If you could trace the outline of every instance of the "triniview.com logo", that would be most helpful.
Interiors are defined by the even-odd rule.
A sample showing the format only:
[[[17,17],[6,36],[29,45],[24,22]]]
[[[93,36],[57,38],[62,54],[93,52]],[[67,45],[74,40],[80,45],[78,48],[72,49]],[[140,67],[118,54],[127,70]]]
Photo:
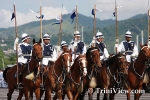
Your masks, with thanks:
[[[109,94],[114,93],[118,93],[123,94],[130,93],[134,94],[135,93],[143,93],[141,94],[145,93],[145,90],[131,90],[131,91],[119,88],[113,88],[107,89],[103,88],[105,89],[96,88],[95,92],[100,93],[108,93]],[[88,93],[93,93],[93,89],[91,88],[89,88],[88,91]]]

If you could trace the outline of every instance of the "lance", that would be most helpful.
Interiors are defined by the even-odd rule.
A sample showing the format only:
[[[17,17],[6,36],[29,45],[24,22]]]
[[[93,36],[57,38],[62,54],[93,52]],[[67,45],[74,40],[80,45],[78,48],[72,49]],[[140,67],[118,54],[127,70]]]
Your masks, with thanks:
[[[116,24],[116,38],[115,51],[117,55],[117,49],[119,41],[118,36],[118,23],[117,16],[118,18],[117,13],[117,5],[116,0],[115,1],[115,12]]]
[[[43,43],[42,30],[42,6],[40,6],[40,37],[42,41],[41,45],[42,43],[42,55],[43,57],[43,53],[44,47]],[[43,83],[44,85],[43,80],[44,73],[42,73],[42,80],[41,87],[43,87]],[[43,67],[43,63],[42,65],[43,59],[41,62],[41,66]]]
[[[60,15],[60,26],[58,38],[58,48],[60,47],[60,42],[62,38],[62,12]],[[58,57],[60,54],[60,50],[58,49]]]
[[[96,26],[96,3],[94,6],[94,17],[93,30],[93,38],[95,36]]]
[[[148,41],[150,41],[150,10],[148,10]]]
[[[16,45],[16,60],[17,72],[17,87],[19,85],[19,81],[18,68],[18,43],[14,44]],[[13,5],[14,10],[15,22],[15,30],[16,38],[18,38],[18,35],[17,24],[16,11],[15,2]]]

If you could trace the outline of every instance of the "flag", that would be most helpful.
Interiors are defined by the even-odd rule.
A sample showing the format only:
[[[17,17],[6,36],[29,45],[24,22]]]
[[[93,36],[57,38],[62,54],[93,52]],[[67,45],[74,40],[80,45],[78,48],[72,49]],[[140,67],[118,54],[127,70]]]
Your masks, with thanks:
[[[52,25],[57,24],[59,24],[63,22],[62,18],[60,16],[55,19],[59,21],[57,22],[52,23]]]
[[[96,7],[95,11],[99,11],[97,12],[103,11],[101,10],[97,8]],[[92,8],[92,13],[90,14],[95,15],[94,8],[93,10]]]
[[[34,12],[33,10],[29,9],[32,13],[40,13],[40,11]],[[41,17],[40,15],[40,17],[36,16],[39,20]],[[42,18],[43,20],[44,16],[42,13]]]
[[[39,20],[41,17],[40,15],[40,17],[36,16]],[[42,18],[43,20],[44,16],[42,13]]]
[[[115,17],[115,12],[113,12],[113,16]]]
[[[72,20],[71,24],[72,22],[73,24],[74,19],[76,16],[76,9],[73,9],[73,11],[70,17]]]
[[[63,20],[60,21],[52,23],[52,25],[59,24],[63,22]]]
[[[15,18],[15,15],[13,11],[11,19],[12,22],[13,18]]]

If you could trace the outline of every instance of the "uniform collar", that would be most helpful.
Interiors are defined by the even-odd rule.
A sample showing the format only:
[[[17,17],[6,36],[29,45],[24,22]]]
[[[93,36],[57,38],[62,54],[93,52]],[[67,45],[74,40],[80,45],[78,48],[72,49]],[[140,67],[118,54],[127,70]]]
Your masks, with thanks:
[[[26,46],[30,45],[30,44],[23,42],[22,44]]]
[[[100,44],[101,43],[103,42],[96,41],[96,43]]]
[[[125,40],[125,42],[130,43],[131,43],[131,39],[129,42]]]
[[[43,44],[46,46],[51,45],[49,44]]]

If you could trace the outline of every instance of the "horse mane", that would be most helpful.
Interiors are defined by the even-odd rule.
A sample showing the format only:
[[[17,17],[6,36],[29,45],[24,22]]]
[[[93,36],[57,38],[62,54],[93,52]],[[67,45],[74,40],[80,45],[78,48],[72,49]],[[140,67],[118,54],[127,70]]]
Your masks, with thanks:
[[[79,58],[83,57],[85,56],[80,54],[75,60],[71,68],[73,69],[74,68],[76,63]]]
[[[99,51],[98,47],[91,47],[90,49],[89,47],[86,53],[86,57],[88,62],[90,62],[90,58],[89,60],[90,56],[89,58],[91,52],[89,51],[96,49]]]
[[[111,55],[113,56],[111,57],[106,61],[106,65],[108,66],[114,63],[114,62],[116,58],[116,57],[120,55],[120,53],[119,53],[115,55]]]

